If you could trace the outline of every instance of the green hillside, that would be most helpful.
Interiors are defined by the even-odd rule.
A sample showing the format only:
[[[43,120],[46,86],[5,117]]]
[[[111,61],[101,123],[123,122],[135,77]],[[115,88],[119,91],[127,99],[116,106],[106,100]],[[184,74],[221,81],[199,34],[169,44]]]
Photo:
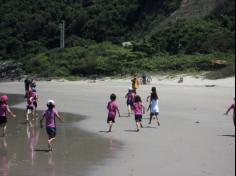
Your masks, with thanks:
[[[212,70],[211,60],[218,59],[226,60],[229,65],[234,64],[235,60],[235,0],[131,0],[40,0],[36,1],[32,0],[0,0],[0,61],[11,60],[22,63],[26,73],[46,77],[50,76],[105,75],[128,74],[133,72],[142,71],[149,71],[156,72],[161,71]],[[64,20],[66,24],[65,39],[66,49],[59,49],[60,41],[60,23]],[[125,41],[132,41],[133,47],[126,49],[121,47],[121,43]]]

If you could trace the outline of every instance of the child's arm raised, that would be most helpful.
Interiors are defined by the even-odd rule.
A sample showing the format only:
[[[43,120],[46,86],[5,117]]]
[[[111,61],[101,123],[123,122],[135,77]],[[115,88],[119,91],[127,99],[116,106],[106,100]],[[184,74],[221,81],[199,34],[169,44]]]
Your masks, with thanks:
[[[225,115],[228,115],[230,111],[234,108],[234,105],[231,105],[226,112]]]

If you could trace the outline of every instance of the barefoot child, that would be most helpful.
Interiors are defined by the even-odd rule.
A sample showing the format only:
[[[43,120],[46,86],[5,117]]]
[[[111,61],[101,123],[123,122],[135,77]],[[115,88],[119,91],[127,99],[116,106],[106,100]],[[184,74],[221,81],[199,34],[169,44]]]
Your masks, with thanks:
[[[140,96],[136,96],[135,99],[134,103],[133,108],[135,115],[135,119],[137,127],[137,132],[141,131],[140,130],[140,128],[143,128],[142,121],[142,115],[145,114],[145,108],[143,104]]]
[[[132,88],[130,88],[129,87],[128,92],[125,97],[127,100],[128,113],[128,117],[130,117],[132,109],[132,108],[134,101],[135,94]]]
[[[46,130],[49,137],[48,141],[48,145],[49,151],[51,151],[53,150],[52,146],[52,142],[56,139],[56,118],[58,118],[62,123],[63,121],[63,120],[59,115],[56,109],[55,108],[55,102],[53,100],[49,100],[47,104],[48,109],[44,112],[42,119],[40,121],[41,128],[43,128],[43,120],[46,119]]]
[[[116,96],[117,95],[113,94],[110,96],[110,100],[112,100],[108,103],[107,107],[108,111],[108,116],[107,123],[109,124],[109,128],[108,132],[111,132],[112,130],[113,123],[115,123],[115,120],[117,112],[118,112],[119,117],[121,116],[120,113],[119,109],[118,104],[116,101]]]
[[[32,89],[33,104],[34,107],[33,112],[33,116],[36,117],[38,116],[37,110],[38,104],[38,98],[39,100],[38,95],[36,89]]]
[[[233,110],[233,117],[234,127],[236,123],[235,116],[235,99],[234,97],[234,101],[231,106],[230,106],[225,114],[226,115],[228,115],[231,110]]]
[[[158,96],[155,90],[157,89],[154,87],[151,89],[153,90],[151,94],[151,99],[150,104],[147,111],[151,110],[150,111],[150,119],[149,124],[151,124],[153,117],[156,117],[158,126],[160,126],[159,117],[158,119],[159,111],[159,103]]]
[[[17,117],[15,116],[17,115],[13,114],[8,105],[8,97],[6,96],[1,96],[0,99],[0,128],[2,132],[2,133],[1,137],[5,137],[7,125],[7,113],[8,113],[13,117]]]
[[[31,96],[27,98],[26,114],[26,122],[27,122],[31,121],[29,119],[30,114],[32,116],[34,116],[34,104],[33,103],[34,99],[33,101],[34,97],[32,95],[34,94],[31,93]]]

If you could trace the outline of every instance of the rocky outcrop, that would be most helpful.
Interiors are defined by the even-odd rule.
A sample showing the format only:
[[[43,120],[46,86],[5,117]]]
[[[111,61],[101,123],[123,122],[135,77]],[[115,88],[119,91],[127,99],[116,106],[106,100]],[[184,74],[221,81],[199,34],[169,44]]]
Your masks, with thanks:
[[[17,63],[12,61],[0,61],[0,81],[9,81],[22,80],[20,79],[24,78],[25,73],[22,68],[22,64],[21,63]]]

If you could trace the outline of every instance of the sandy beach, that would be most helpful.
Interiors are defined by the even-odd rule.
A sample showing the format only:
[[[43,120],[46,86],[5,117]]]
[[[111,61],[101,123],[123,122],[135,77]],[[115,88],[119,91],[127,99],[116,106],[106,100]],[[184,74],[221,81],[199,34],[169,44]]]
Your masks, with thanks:
[[[137,91],[144,101],[149,94],[152,86],[156,86],[160,97],[160,118],[161,126],[157,128],[154,122],[150,127],[148,124],[148,114],[145,115],[144,124],[144,128],[138,133],[134,132],[135,128],[134,118],[127,118],[126,102],[124,97],[130,85],[130,80],[98,80],[95,84],[88,81],[68,82],[59,82],[55,81],[49,82],[38,82],[38,90],[40,97],[39,109],[45,109],[45,102],[49,99],[54,99],[57,103],[57,108],[62,112],[67,112],[85,116],[85,120],[75,123],[79,128],[100,136],[104,137],[109,141],[116,140],[124,144],[118,151],[114,151],[114,157],[99,161],[90,167],[86,173],[87,176],[146,176],[153,175],[170,176],[174,175],[181,176],[231,176],[235,175],[235,130],[231,115],[224,117],[224,113],[232,101],[235,96],[235,78],[213,81],[198,79],[187,77],[183,84],[177,84],[177,79],[161,79],[155,78],[151,85],[143,86]],[[107,116],[106,105],[109,99],[111,93],[117,94],[121,112],[123,118],[118,118],[112,133],[108,134],[104,132],[107,128],[106,120]],[[22,82],[12,82],[10,83],[0,83],[0,92],[19,94],[24,92],[24,87]],[[21,103],[13,107],[16,108],[25,108],[25,104]],[[79,171],[68,175],[80,175]],[[66,163],[63,168],[67,169]],[[210,88],[209,85],[215,85]],[[149,105],[145,102],[146,107]],[[57,143],[56,148],[60,145]]]

